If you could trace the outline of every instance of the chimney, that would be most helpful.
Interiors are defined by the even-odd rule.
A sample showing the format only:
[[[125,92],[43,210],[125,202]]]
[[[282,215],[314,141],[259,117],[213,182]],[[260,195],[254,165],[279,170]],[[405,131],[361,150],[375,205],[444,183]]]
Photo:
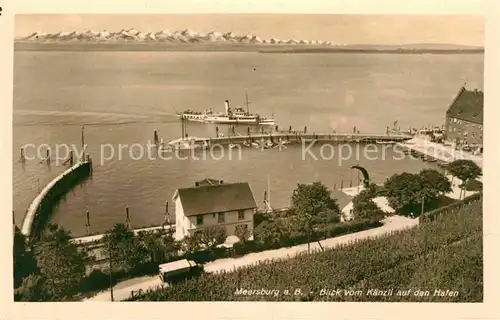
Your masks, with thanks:
[[[227,115],[229,112],[229,101],[227,100],[225,100],[225,111]]]

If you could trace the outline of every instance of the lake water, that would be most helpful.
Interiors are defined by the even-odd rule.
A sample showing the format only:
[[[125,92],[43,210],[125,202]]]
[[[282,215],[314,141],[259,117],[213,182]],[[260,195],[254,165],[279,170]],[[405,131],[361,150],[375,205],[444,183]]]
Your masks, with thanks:
[[[181,126],[174,113],[185,109],[200,110],[224,110],[223,101],[228,99],[232,105],[243,105],[247,89],[251,103],[250,111],[266,116],[274,115],[280,127],[302,130],[306,124],[309,132],[351,132],[354,125],[364,133],[382,133],[397,120],[401,128],[442,125],[445,111],[464,82],[471,88],[483,89],[483,55],[337,54],[273,54],[212,52],[15,52],[13,154],[13,183],[15,216],[17,224],[21,224],[26,209],[41,187],[68,166],[43,164],[36,160],[19,163],[20,148],[29,142],[35,145],[81,144],[81,126],[85,125],[85,142],[95,162],[93,177],[70,192],[55,211],[52,220],[79,235],[85,235],[85,211],[91,211],[92,232],[105,231],[118,222],[125,222],[125,206],[130,206],[132,225],[136,227],[161,223],[164,218],[165,202],[170,201],[177,188],[192,186],[195,181],[209,177],[228,181],[248,181],[260,206],[269,178],[272,205],[276,207],[287,206],[296,184],[321,180],[326,186],[348,186],[353,176],[349,167],[358,161],[353,158],[338,164],[338,158],[319,161],[307,156],[303,161],[300,146],[290,146],[284,151],[243,149],[242,159],[170,160],[131,159],[138,156],[139,149],[123,149],[121,161],[116,157],[100,165],[101,145],[145,145],[153,136],[153,130],[158,129],[160,137],[168,140],[180,136]],[[404,171],[416,172],[432,165],[415,160],[393,160],[389,151],[385,160],[370,161],[361,156],[359,163],[367,168],[374,182],[382,182],[390,175]],[[187,131],[190,135],[215,136],[215,125],[188,124]],[[218,126],[221,132],[229,132],[229,127]],[[312,151],[319,156],[319,146]]]

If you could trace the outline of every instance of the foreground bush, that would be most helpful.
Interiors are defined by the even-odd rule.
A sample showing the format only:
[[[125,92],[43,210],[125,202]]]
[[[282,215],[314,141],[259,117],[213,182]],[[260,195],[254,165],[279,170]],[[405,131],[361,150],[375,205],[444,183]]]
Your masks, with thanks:
[[[481,181],[475,180],[470,180],[469,182],[468,180],[465,186],[465,190],[468,191],[482,191],[483,187],[483,185]]]

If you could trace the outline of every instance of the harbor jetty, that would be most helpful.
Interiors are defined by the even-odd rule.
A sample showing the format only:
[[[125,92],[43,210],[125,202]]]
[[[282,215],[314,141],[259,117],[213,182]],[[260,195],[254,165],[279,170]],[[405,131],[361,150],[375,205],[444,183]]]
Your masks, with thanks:
[[[64,196],[67,192],[81,181],[92,175],[92,159],[87,155],[85,159],[80,160],[49,182],[34,199],[28,208],[21,227],[21,232],[29,239],[36,238],[46,222],[50,217],[53,208],[62,196]]]
[[[279,141],[289,143],[314,142],[312,141],[321,142],[356,143],[393,143],[402,142],[412,139],[411,135],[405,134],[385,133],[381,134],[373,133],[335,133],[331,132],[315,133],[308,133],[305,129],[304,132],[280,131],[269,133],[261,133],[241,135],[206,137],[182,137],[168,141],[168,146],[175,148],[184,145],[188,140],[190,145],[200,145],[209,147],[215,144],[221,145],[238,144],[244,144],[266,140],[277,143]]]

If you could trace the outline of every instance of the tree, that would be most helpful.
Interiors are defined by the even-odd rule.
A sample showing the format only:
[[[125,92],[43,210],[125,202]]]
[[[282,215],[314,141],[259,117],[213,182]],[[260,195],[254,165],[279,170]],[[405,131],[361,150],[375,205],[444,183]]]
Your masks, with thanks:
[[[189,235],[184,238],[181,245],[183,250],[184,251],[188,253],[193,253],[201,250],[201,244],[199,238],[199,237],[194,234],[193,235]]]
[[[304,219],[298,226],[302,226],[301,230],[296,230],[299,232],[303,231],[307,234],[308,242],[308,251],[310,247],[310,241],[316,226],[320,224],[327,224],[334,221],[340,221],[340,209],[335,199],[331,198],[331,192],[320,182],[315,182],[311,184],[298,184],[297,188],[293,191],[291,210]]]
[[[391,206],[400,214],[407,214],[411,212],[415,213],[419,212],[419,205],[421,202],[422,197],[420,195],[422,191],[423,182],[421,176],[407,172],[400,174],[396,174],[391,177],[385,182],[384,186],[386,190],[386,195]]]
[[[451,191],[451,185],[447,178],[436,170],[429,169],[425,169],[417,174],[408,173],[396,174],[387,180],[384,186],[386,195],[390,203],[399,214],[407,214],[411,212],[418,215],[421,211],[422,205],[422,201],[424,201],[424,206],[434,202],[438,199],[441,194]]]
[[[282,238],[282,233],[275,221],[265,220],[254,230],[254,236],[256,241],[264,248],[270,248],[279,246]]]
[[[298,184],[297,188],[293,192],[291,209],[297,214],[312,218],[321,213],[332,211],[340,215],[340,210],[336,201],[336,199],[333,199],[329,190],[320,182],[315,182],[312,184]]]
[[[44,292],[55,300],[63,300],[70,297],[79,291],[81,283],[85,276],[85,266],[86,254],[80,251],[77,245],[71,242],[69,232],[62,228],[55,225],[49,225],[46,232],[42,235],[39,242],[35,246],[35,253],[37,265],[41,276],[43,279]]]
[[[424,204],[429,204],[439,199],[439,196],[452,191],[451,182],[442,174],[436,170],[432,169],[422,169],[419,174],[422,182],[422,189],[420,194],[420,198],[424,200]]]
[[[45,283],[45,279],[41,275],[37,274],[32,274],[27,277],[23,279],[21,284],[19,288],[15,292],[15,301],[29,301],[33,302],[40,301],[49,301],[53,299],[46,291]]]
[[[278,218],[275,222],[280,233],[280,244],[287,246],[293,244],[293,240],[306,236],[309,238],[311,237],[313,230],[313,225],[311,219],[305,216],[299,215],[294,215],[286,217]]]
[[[163,263],[171,259],[172,257],[177,256],[179,248],[179,244],[175,241],[173,237],[173,233],[169,230],[168,231],[162,230],[154,230],[152,231],[148,231],[140,232],[138,236],[138,241],[142,243],[150,257],[150,261],[157,263]]]
[[[460,196],[462,199],[462,193],[465,186],[468,181],[476,179],[482,175],[482,170],[476,163],[470,160],[460,159],[452,162],[448,164],[447,169],[454,177],[456,177],[462,181]]]
[[[143,242],[139,241],[138,237],[123,224],[116,224],[103,238],[103,242],[107,244],[104,249],[108,256],[111,256],[113,264],[126,272],[130,272],[146,261],[148,253]]]
[[[354,219],[359,220],[379,220],[384,218],[385,214],[383,210],[381,210],[373,200],[376,197],[380,194],[382,188],[371,182],[368,186],[352,199],[353,205],[353,211]]]
[[[241,243],[245,243],[248,239],[250,237],[250,233],[248,229],[248,226],[244,224],[240,225],[237,225],[235,228],[235,234],[239,239]]]
[[[207,228],[202,229],[201,232],[197,233],[198,238],[203,248],[212,249],[218,245],[224,243],[227,237],[225,228],[221,226],[212,226]]]
[[[224,243],[227,237],[225,228],[221,226],[212,226],[198,231],[191,235],[184,238],[183,245],[184,250],[191,253],[202,250],[210,250],[214,249],[218,245]]]
[[[14,287],[16,288],[20,286],[23,279],[32,273],[36,272],[36,261],[31,251],[28,250],[26,243],[26,239],[17,226],[15,226],[14,234],[13,249],[13,258],[14,280]]]
[[[372,190],[366,189],[363,190],[357,195],[353,198],[353,211],[354,219],[359,220],[379,220],[385,217],[385,213],[377,205],[373,200],[374,195]]]

